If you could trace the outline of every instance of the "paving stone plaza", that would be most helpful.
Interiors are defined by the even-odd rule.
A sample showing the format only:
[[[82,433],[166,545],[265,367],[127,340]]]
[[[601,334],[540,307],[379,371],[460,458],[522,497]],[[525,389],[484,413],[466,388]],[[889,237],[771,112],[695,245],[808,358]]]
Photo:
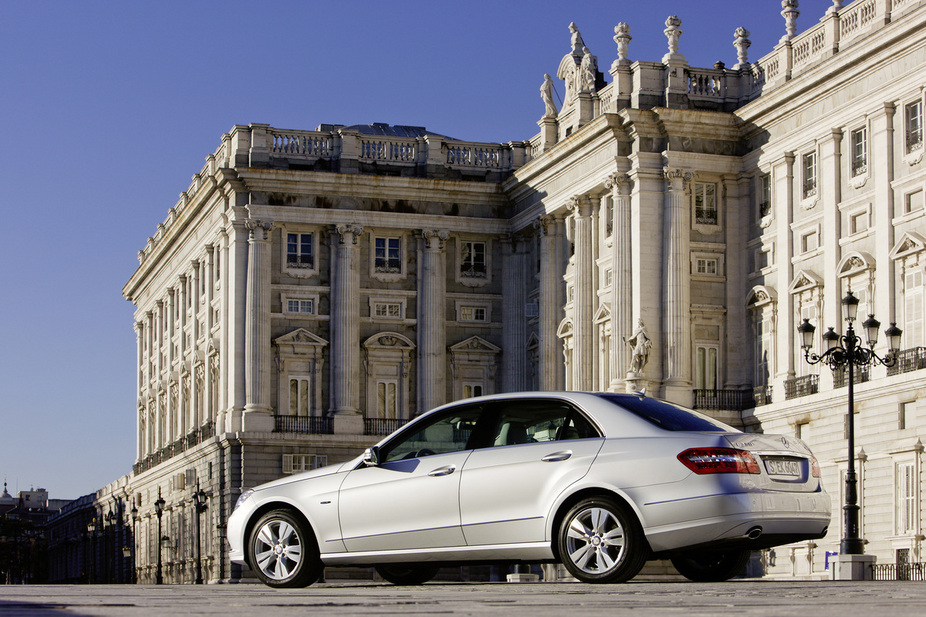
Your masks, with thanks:
[[[508,584],[504,583],[475,584],[465,583],[400,587],[384,584],[322,584],[303,589],[276,591],[257,584],[191,586],[187,585],[6,586],[0,595],[0,615],[7,617],[101,616],[200,615],[259,615],[263,617],[313,613],[327,616],[434,615],[495,615],[540,617],[570,615],[724,615],[798,615],[810,612],[819,617],[883,614],[894,616],[922,615],[926,604],[922,582],[833,582],[759,581],[752,580],[713,584],[637,582],[620,585],[586,585],[575,583]]]

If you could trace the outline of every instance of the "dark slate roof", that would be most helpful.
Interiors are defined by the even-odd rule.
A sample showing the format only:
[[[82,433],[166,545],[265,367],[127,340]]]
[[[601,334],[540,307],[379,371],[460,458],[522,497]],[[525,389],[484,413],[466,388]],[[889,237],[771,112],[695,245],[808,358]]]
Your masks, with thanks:
[[[416,138],[428,135],[439,137],[446,139],[454,140],[456,139],[429,131],[425,127],[401,125],[390,125],[386,123],[374,123],[367,125],[354,125],[345,127],[345,130],[357,131],[362,134],[407,138]]]

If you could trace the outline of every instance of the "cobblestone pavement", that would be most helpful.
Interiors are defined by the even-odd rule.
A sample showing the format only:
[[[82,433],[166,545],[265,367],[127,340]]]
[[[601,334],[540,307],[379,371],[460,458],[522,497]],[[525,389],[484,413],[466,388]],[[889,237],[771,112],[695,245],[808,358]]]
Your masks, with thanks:
[[[481,583],[431,584],[415,587],[398,587],[387,584],[329,583],[302,589],[277,591],[255,584],[190,586],[140,586],[118,585],[88,586],[0,586],[0,617],[55,617],[78,616],[179,617],[187,615],[247,615],[269,617],[288,615],[361,616],[495,615],[540,617],[592,615],[698,616],[749,615],[826,617],[864,615],[922,617],[926,612],[926,582],[805,582],[754,580],[714,584],[645,582],[616,585],[587,585],[575,583]]]

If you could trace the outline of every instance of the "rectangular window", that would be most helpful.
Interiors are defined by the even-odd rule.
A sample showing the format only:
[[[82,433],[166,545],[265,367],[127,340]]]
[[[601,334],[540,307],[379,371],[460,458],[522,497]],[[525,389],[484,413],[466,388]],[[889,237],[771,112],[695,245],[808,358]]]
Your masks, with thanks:
[[[463,241],[461,248],[461,260],[460,273],[462,277],[475,278],[487,278],[486,247],[486,242],[479,242]]]
[[[912,415],[915,403],[911,402],[901,402],[898,408],[898,430],[905,430],[908,426],[908,420],[913,417]]]
[[[923,148],[923,106],[922,101],[918,101],[905,106],[906,151],[909,153]]]
[[[924,312],[926,308],[924,304],[923,272],[919,270],[907,273],[904,279],[904,322],[903,335],[904,347],[908,349],[926,344],[924,340]]]
[[[401,239],[398,237],[376,237],[374,241],[374,267],[376,272],[393,273],[401,273],[402,269],[401,264]]]
[[[287,313],[311,314],[315,314],[314,305],[314,299],[287,299]]]
[[[813,251],[819,247],[818,234],[816,230],[811,231],[801,235],[801,253],[805,253]]]
[[[868,154],[867,129],[863,127],[854,131],[851,133],[852,163],[852,175],[857,176],[867,173]]]
[[[694,188],[695,210],[695,218],[697,224],[717,225],[718,221],[716,193],[716,185],[712,183],[695,183]]]
[[[718,349],[716,347],[698,346],[696,350],[696,374],[695,389],[717,390]]]
[[[294,377],[290,377],[290,398],[289,405],[290,415],[305,417],[311,415],[311,410],[310,401],[312,400],[311,393],[311,383],[309,377]]]
[[[817,195],[817,157],[816,152],[812,152],[803,155],[802,160],[802,177],[803,197],[808,198]]]
[[[755,380],[755,386],[763,386],[768,384],[770,372],[770,363],[771,337],[767,327],[761,318],[756,323],[756,344],[755,348],[756,358],[755,365],[756,367]]]
[[[864,211],[849,215],[849,226],[850,234],[855,234],[863,232],[867,230],[869,225],[868,215],[868,211]]]
[[[897,472],[896,483],[897,517],[897,534],[900,535],[914,532],[916,527],[917,502],[916,497],[916,476],[914,463],[899,463],[896,468]]]
[[[287,233],[287,255],[286,259],[288,267],[301,268],[306,268],[310,269],[314,268],[314,234],[310,233],[301,234],[297,233]]]
[[[460,315],[459,317],[460,321],[470,321],[485,322],[487,319],[487,312],[485,307],[477,306],[464,306],[466,305],[460,307]]]
[[[760,186],[759,214],[761,218],[767,216],[771,213],[771,174],[764,174],[759,178]]]
[[[470,398],[480,396],[484,393],[482,384],[463,384],[463,394],[464,398]]]
[[[611,287],[613,280],[613,273],[611,268],[607,268],[604,272],[604,287]]]
[[[924,194],[923,190],[918,190],[905,195],[904,202],[904,213],[908,214],[916,211],[920,211],[924,209]]]
[[[374,316],[383,318],[400,319],[402,318],[402,303],[375,302],[374,305]]]
[[[283,474],[294,474],[319,468],[327,465],[327,455],[297,454],[284,454],[282,458]]]
[[[696,273],[703,275],[718,275],[718,259],[697,258],[696,263]]]
[[[397,416],[397,383],[394,381],[378,381],[376,385],[377,389],[377,407],[378,417],[384,419],[395,419]]]

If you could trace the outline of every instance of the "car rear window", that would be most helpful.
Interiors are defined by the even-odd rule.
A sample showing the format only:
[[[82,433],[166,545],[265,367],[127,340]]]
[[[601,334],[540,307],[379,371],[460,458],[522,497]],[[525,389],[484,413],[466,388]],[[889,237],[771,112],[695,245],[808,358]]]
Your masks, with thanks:
[[[656,399],[630,395],[600,394],[601,398],[605,399],[665,430],[676,431],[721,432],[741,432],[726,424],[694,411]]]

